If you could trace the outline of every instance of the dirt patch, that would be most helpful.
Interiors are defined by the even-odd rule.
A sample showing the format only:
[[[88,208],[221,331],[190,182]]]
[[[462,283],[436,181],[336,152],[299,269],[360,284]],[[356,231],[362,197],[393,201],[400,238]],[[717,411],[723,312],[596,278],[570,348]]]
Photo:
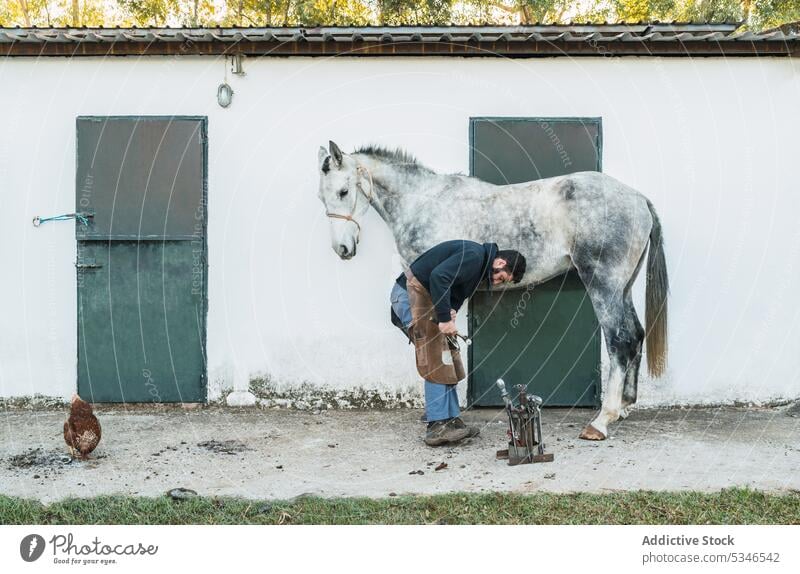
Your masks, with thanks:
[[[46,450],[39,448],[30,448],[25,452],[7,457],[8,467],[16,476],[28,476],[32,473],[32,479],[48,478],[59,475],[64,471],[83,467],[87,469],[97,468],[98,460],[106,458],[107,454],[92,454],[88,460],[83,461],[74,459],[63,451],[58,449]]]
[[[223,441],[211,440],[196,444],[201,447],[218,454],[225,454],[234,455],[243,452],[253,450],[242,442],[237,440],[225,440]]]
[[[599,443],[578,440],[578,434],[594,413],[581,409],[546,409],[543,413],[544,439],[555,462],[510,467],[494,455],[508,443],[506,414],[499,409],[470,409],[461,415],[467,424],[480,427],[481,435],[452,447],[428,448],[423,441],[425,426],[419,422],[421,411],[401,409],[386,411],[326,410],[318,414],[281,409],[166,411],[106,414],[101,417],[104,433],[98,456],[92,453],[89,460],[64,463],[67,452],[60,431],[65,415],[60,409],[42,413],[6,412],[0,430],[0,490],[2,494],[46,501],[111,494],[163,497],[166,491],[180,486],[208,496],[235,496],[258,500],[288,500],[304,492],[327,497],[380,497],[453,492],[606,492],[626,490],[689,491],[709,492],[736,486],[771,491],[800,490],[800,420],[784,414],[787,409],[716,409],[638,410],[611,427],[610,439]]]
[[[10,468],[25,469],[35,467],[37,468],[42,467],[50,469],[55,468],[62,468],[72,463],[72,457],[61,452],[57,451],[44,451],[40,448],[34,448],[22,453],[9,457],[9,464]]]

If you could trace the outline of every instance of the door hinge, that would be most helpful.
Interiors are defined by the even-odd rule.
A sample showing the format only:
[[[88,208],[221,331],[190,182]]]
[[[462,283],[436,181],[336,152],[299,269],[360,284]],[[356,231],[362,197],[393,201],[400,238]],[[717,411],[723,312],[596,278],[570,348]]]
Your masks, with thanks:
[[[75,265],[77,269],[98,269],[103,267],[102,264],[98,264],[94,258],[83,258],[76,261]]]

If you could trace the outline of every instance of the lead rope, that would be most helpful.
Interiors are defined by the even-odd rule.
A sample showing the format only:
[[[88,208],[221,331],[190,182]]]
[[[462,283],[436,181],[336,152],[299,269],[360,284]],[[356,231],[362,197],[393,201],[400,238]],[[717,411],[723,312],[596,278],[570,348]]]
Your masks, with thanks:
[[[357,164],[357,173],[361,174],[366,173],[370,184],[369,195],[362,189],[360,178],[356,184],[357,190],[364,194],[368,201],[367,208],[362,214],[369,210],[373,197],[373,191],[374,187],[372,175],[369,170],[360,164]],[[340,219],[353,222],[357,227],[357,235],[356,244],[360,241],[361,226],[353,216],[355,214],[357,207],[359,195],[357,194],[350,215],[337,214],[326,211],[326,215],[330,218]]]
[[[50,221],[60,221],[74,219],[85,226],[89,226],[89,217],[93,216],[80,213],[70,213],[49,217],[43,218],[39,216],[35,216],[32,222],[34,227],[38,227],[43,223]]]

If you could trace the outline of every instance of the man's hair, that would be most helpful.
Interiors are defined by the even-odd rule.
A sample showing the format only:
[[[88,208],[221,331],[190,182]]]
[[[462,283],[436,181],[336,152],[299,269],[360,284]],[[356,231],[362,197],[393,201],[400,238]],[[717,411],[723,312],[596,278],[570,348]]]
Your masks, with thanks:
[[[525,257],[515,250],[500,250],[495,257],[503,259],[507,262],[506,268],[512,275],[512,279],[513,283],[519,283],[521,280],[526,270],[526,261]]]

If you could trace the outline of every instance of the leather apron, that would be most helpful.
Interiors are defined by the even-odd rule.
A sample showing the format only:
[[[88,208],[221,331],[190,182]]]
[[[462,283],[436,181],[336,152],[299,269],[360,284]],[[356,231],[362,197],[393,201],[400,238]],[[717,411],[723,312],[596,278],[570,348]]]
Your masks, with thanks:
[[[435,308],[428,290],[423,286],[410,270],[406,270],[407,289],[412,316],[412,322],[409,329],[411,338],[415,346],[417,368],[420,376],[431,382],[440,384],[455,385],[467,376],[461,359],[459,346],[457,342],[448,340],[446,336],[439,331]]]

